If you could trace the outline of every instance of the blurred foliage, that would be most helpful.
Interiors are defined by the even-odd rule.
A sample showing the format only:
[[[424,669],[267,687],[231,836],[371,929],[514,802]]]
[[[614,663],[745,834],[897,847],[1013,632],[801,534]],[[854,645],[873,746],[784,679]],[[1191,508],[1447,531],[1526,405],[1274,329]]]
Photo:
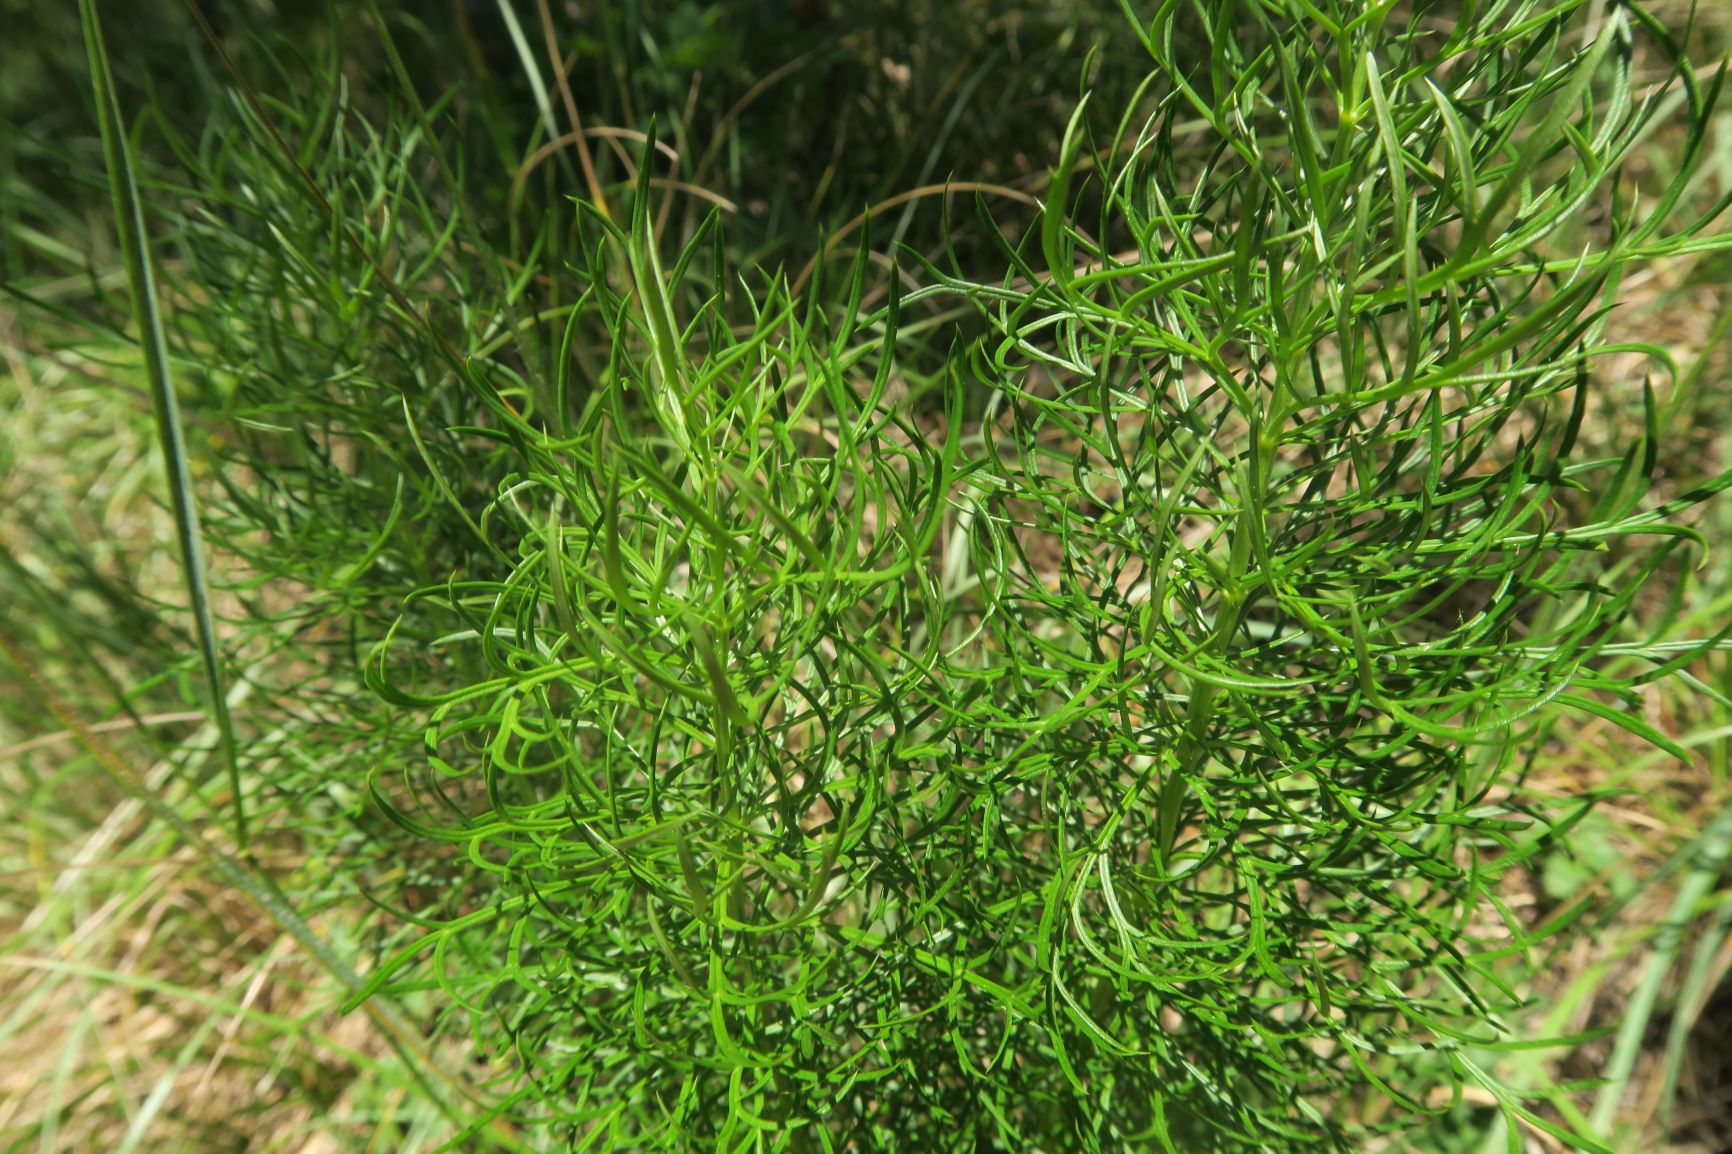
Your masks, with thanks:
[[[587,125],[647,129],[653,119],[689,158],[714,149],[704,183],[744,207],[750,228],[735,228],[735,242],[750,252],[811,246],[869,205],[915,186],[951,180],[1013,180],[1044,171],[1084,83],[1110,105],[1124,103],[1143,72],[1131,53],[1103,53],[1085,70],[1089,49],[1123,33],[1116,0],[865,0],[845,4],[830,0],[622,0],[608,4],[554,4],[568,46],[572,89]],[[382,6],[422,97],[451,93],[455,114],[440,123],[478,201],[502,214],[511,176],[546,136],[524,142],[519,128],[537,123],[538,99],[497,0],[387,0]],[[0,168],[31,182],[82,172],[80,199],[100,204],[76,9],[61,0],[6,0],[6,35],[0,37]],[[362,3],[209,0],[201,6],[239,66],[267,97],[316,99],[319,82],[310,65],[333,46],[377,41]],[[104,17],[126,36],[115,65],[121,87],[174,123],[194,123],[222,93],[221,71],[179,0],[111,0]],[[395,77],[380,59],[346,60],[347,97],[368,115],[402,105]],[[580,189],[568,149],[546,166],[558,179],[529,184],[527,207],[539,212]],[[549,88],[552,84],[533,4],[520,4],[520,30]],[[904,239],[934,241],[941,233],[936,213],[927,213]],[[621,156],[605,147],[597,155],[605,179],[621,179]]]

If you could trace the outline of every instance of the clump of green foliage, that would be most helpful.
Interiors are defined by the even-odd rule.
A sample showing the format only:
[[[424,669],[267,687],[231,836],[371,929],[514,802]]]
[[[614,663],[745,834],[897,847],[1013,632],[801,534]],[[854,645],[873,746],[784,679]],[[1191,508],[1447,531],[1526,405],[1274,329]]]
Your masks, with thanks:
[[[148,122],[133,241],[156,252],[162,289],[133,304],[163,327],[162,389],[205,434],[190,466],[210,482],[199,509],[236,607],[213,630],[270,690],[277,739],[236,748],[231,805],[258,833],[325,823],[333,860],[415,932],[377,958],[354,1000],[435,989],[493,1066],[469,1135],[540,1149],[1260,1151],[1360,1147],[1477,1085],[1522,1123],[1594,1147],[1495,1078],[1516,967],[1546,933],[1499,903],[1498,879],[1576,817],[1523,799],[1523,760],[1564,709],[1594,713],[1663,746],[1629,701],[1712,643],[1612,643],[1652,575],[1700,553],[1680,514],[1731,485],[1727,473],[1664,503],[1646,500],[1663,433],[1650,387],[1643,436],[1604,460],[1578,451],[1605,357],[1639,351],[1665,376],[1667,353],[1602,336],[1623,275],[1698,244],[1712,217],[1682,213],[1716,96],[1638,5],[1295,3],[1126,6],[1038,181],[974,182],[902,202],[860,177],[841,212],[776,199],[780,168],[756,164],[733,109],[706,122],[681,92],[628,90],[630,75],[560,83],[507,3],[514,72],[481,94],[428,87],[433,34],[406,14],[364,5],[390,73],[388,95],[349,82],[336,36],[266,86],[222,51],[224,100],[196,135],[165,115]],[[1677,172],[1637,182],[1624,162],[1663,115],[1689,121]],[[586,136],[577,95],[642,131]],[[1637,92],[1636,62],[1659,59],[1669,81]],[[113,133],[110,172],[135,163]],[[895,145],[920,168],[946,155]]]

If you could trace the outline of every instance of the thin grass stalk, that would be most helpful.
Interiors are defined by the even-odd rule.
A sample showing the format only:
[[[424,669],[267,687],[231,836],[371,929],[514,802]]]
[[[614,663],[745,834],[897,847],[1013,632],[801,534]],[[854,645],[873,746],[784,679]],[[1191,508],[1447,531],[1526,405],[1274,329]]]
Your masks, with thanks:
[[[128,274],[132,309],[146,363],[156,425],[164,458],[185,580],[196,623],[206,687],[207,705],[217,725],[231,792],[236,843],[243,856],[249,852],[247,805],[211,600],[196,489],[192,476],[152,265],[150,241],[131,154],[95,0],[80,0],[80,14],[107,171],[116,228]]]

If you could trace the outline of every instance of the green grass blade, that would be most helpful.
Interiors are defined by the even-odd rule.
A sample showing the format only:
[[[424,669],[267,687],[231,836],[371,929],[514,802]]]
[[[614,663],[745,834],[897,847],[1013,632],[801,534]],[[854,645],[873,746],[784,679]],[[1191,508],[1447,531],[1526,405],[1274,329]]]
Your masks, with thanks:
[[[184,575],[196,622],[210,710],[219,732],[233,798],[236,843],[242,853],[248,852],[248,821],[233,724],[228,707],[223,666],[215,628],[199,514],[156,287],[144,210],[95,1],[80,0],[80,13],[117,231],[127,267],[132,307],[146,363],[156,423],[167,472]]]

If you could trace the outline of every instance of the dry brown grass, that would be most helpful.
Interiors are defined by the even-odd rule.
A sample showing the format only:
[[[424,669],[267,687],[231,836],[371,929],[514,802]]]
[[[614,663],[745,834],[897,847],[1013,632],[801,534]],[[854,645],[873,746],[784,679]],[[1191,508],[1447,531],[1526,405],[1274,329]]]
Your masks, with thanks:
[[[366,1016],[337,1014],[343,990],[257,907],[212,875],[201,860],[110,781],[26,691],[23,677],[7,665],[0,690],[0,793],[8,816],[0,825],[0,1149],[85,1154],[100,1151],[278,1151],[289,1154],[430,1148],[442,1132]],[[102,603],[103,581],[175,605],[180,593],[146,404],[125,373],[32,340],[13,313],[0,309],[0,545],[40,587],[65,595],[73,610],[124,629]],[[200,713],[175,702],[173,688],[140,699],[140,718],[84,716],[162,797],[192,814],[205,809],[186,788],[214,744]],[[22,598],[14,597],[3,626],[69,702],[112,700],[104,677],[135,685],[152,671],[129,666],[126,647],[61,636]],[[51,544],[58,530],[88,544],[89,573],[70,572]],[[302,863],[296,846],[279,842],[260,856],[284,875]]]

